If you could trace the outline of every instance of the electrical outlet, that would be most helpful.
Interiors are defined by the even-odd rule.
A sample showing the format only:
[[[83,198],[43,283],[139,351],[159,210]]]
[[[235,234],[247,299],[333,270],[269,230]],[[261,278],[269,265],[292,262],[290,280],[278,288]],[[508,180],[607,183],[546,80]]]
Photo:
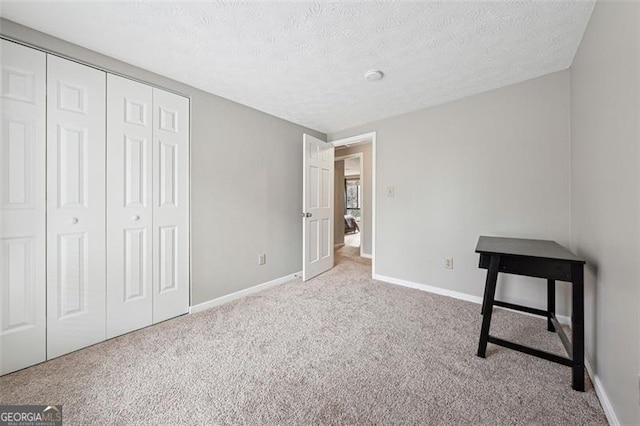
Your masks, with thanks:
[[[453,258],[446,258],[445,261],[444,265],[446,269],[453,269]]]
[[[261,254],[259,257],[258,265],[265,265],[266,263],[266,254]]]

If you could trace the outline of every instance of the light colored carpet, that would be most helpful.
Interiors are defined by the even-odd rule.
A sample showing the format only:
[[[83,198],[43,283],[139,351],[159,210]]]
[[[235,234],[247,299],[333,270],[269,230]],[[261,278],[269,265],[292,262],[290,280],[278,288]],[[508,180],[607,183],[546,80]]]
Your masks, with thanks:
[[[185,316],[111,340],[34,367],[0,378],[0,404],[53,403],[62,404],[66,424],[417,424],[544,424],[549,425],[606,424],[605,417],[590,383],[585,394],[571,390],[569,368],[489,344],[487,360],[475,357],[481,320],[479,305],[370,280],[370,262],[339,249],[337,254],[338,267],[307,283],[295,281],[199,314]],[[557,337],[546,331],[544,320],[496,310],[492,333],[556,352],[562,352]]]
[[[360,248],[360,232],[356,232],[358,233],[346,234],[345,233],[344,240],[345,246],[350,247],[355,247]]]

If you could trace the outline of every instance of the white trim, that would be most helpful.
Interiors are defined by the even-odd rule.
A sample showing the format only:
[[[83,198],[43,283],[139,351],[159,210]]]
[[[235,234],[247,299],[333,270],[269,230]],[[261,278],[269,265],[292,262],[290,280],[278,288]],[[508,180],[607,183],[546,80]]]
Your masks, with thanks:
[[[192,201],[193,197],[192,184],[192,159],[191,155],[192,151],[191,141],[193,133],[192,130],[192,118],[193,114],[191,98],[189,96],[189,135],[188,139],[189,143],[189,168],[188,179],[189,191],[188,216],[189,225],[188,229],[189,249],[188,259],[189,263],[189,278],[188,282],[189,288],[189,298],[188,303],[190,307],[193,300],[193,279],[194,275],[193,270],[193,258],[192,254],[194,253],[193,246],[193,235],[192,218],[193,206]]]
[[[367,253],[363,253],[361,250],[360,258],[361,257],[369,259],[372,259],[372,255]]]
[[[372,139],[372,249],[371,253],[372,257],[372,277],[376,272],[376,227],[376,208],[377,174],[376,169],[377,171],[377,136],[376,132],[373,132]]]
[[[190,307],[189,312],[190,314],[201,312],[208,309],[225,304],[230,302],[250,295],[279,285],[300,277],[301,277],[302,273],[301,271],[296,273],[285,276],[263,283],[220,297]]]
[[[478,304],[482,304],[482,297],[433,286],[396,278],[380,275],[375,275],[373,279],[392,284],[398,285],[445,296],[467,301]],[[559,323],[570,325],[571,321],[570,317],[562,315],[555,315]],[[496,307],[498,309],[502,309],[529,316],[540,318],[539,316],[506,308]]]
[[[342,243],[337,243],[339,244],[334,244],[334,248],[339,248],[344,246],[346,244]]]
[[[354,145],[371,142],[372,146],[372,199],[371,218],[372,222],[371,241],[372,246],[371,250],[372,268],[372,278],[375,279],[376,273],[376,207],[377,175],[377,157],[376,153],[377,141],[377,132],[372,132],[341,139],[329,142],[335,147],[347,145]],[[362,240],[361,242],[361,249],[362,247]],[[361,250],[361,256],[363,254]]]
[[[369,141],[375,140],[376,136],[376,132],[370,132],[368,133],[354,136],[336,140],[328,142],[335,147],[343,146],[348,145],[352,146],[360,144],[369,143]]]
[[[593,384],[594,388],[609,424],[612,426],[618,426],[621,424],[616,415],[612,405],[603,385],[599,377],[595,372],[592,366],[589,356],[585,355],[585,366],[589,376]]]
[[[360,222],[360,256],[363,257],[363,241],[364,239],[363,235],[366,235],[365,228],[365,211],[366,187],[364,177],[364,155],[361,151],[357,153],[350,154],[343,156],[334,158],[334,163],[338,161],[344,161],[345,159],[356,158],[359,160],[360,174],[360,178],[361,192],[360,196],[361,206],[360,213],[361,211]],[[334,223],[334,228],[339,225]],[[348,176],[344,176],[345,180]],[[341,223],[343,228],[345,226]],[[334,172],[335,174],[335,167]]]
[[[556,314],[556,318],[560,324],[564,325],[568,325],[571,326],[571,318],[568,316],[560,315]],[[531,315],[524,312],[518,312],[520,313],[528,315]],[[536,316],[537,315],[532,315],[534,316]]]
[[[471,302],[478,304],[482,304],[482,298],[478,296],[475,296],[464,293],[433,286],[418,283],[410,281],[376,274],[373,276],[373,280],[377,280],[392,284],[403,286],[427,292],[437,294],[454,298]]]

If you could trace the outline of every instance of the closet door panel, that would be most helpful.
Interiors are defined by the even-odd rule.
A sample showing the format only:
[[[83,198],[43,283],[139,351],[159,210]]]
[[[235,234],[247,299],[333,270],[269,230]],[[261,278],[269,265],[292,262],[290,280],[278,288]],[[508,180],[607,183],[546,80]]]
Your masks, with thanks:
[[[153,186],[153,323],[159,322],[188,312],[189,300],[189,102],[187,98],[154,88],[153,93],[154,126],[153,135],[153,161],[154,167]]]
[[[0,39],[0,106],[1,110],[0,133],[0,347],[0,374],[5,374],[44,361],[46,357],[45,314],[46,275],[45,230],[46,219],[45,212],[45,83],[46,55],[39,51]]]
[[[152,126],[152,87],[110,74],[107,78],[107,339],[152,324]]]
[[[50,359],[98,342],[105,339],[105,306],[106,302],[105,273],[105,104],[106,74],[101,71],[47,54],[47,347],[47,357]]]

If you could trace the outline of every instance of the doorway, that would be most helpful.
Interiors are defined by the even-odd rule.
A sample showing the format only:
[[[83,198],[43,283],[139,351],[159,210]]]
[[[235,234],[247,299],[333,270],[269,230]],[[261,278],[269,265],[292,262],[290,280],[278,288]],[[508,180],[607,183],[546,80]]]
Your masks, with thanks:
[[[376,175],[375,171],[376,133],[372,132],[331,142],[335,149],[334,196],[334,242],[337,254],[349,251],[353,256],[371,259],[372,275],[375,274],[375,195]],[[350,216],[354,219],[349,223]]]
[[[347,232],[350,246],[356,252],[348,259],[368,263],[371,267],[371,276],[375,277],[376,266],[375,247],[376,224],[375,219],[376,185],[376,132],[364,134],[324,143],[311,135],[303,134],[303,205],[302,213],[303,231],[302,276],[305,281],[332,268],[334,264],[335,240],[345,236],[345,215],[353,215],[355,224],[352,221]],[[354,157],[359,159],[359,181],[355,181],[355,173],[349,183],[343,178],[336,183],[335,174],[335,156],[340,160],[347,160],[339,157]],[[336,186],[342,189],[340,199],[341,206],[336,208]],[[351,194],[347,201],[347,191]]]
[[[344,251],[352,254],[356,253],[361,256],[363,252],[363,242],[362,235],[364,231],[363,221],[365,210],[363,201],[364,191],[363,160],[363,152],[341,155],[339,147],[335,160],[335,176],[334,180],[335,186],[334,193],[335,197],[334,242],[336,248],[344,247]]]

